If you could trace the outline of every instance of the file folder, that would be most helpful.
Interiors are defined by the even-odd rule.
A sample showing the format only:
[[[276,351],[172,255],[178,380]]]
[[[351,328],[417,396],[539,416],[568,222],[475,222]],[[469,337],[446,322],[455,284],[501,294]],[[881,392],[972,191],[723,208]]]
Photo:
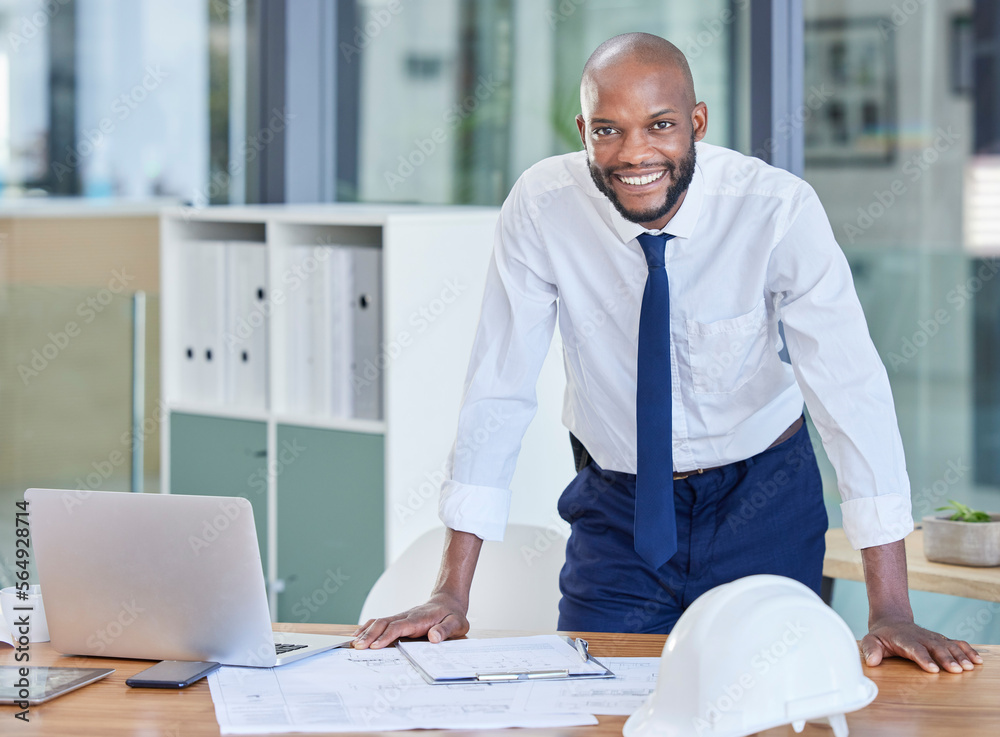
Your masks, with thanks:
[[[348,364],[352,406],[351,417],[367,419],[382,419],[382,390],[388,357],[380,355],[382,348],[382,336],[381,249],[370,247],[349,247],[349,279],[353,289],[350,293],[351,341],[351,359]]]
[[[325,244],[320,246],[297,245],[288,247],[288,271],[290,283],[287,288],[288,337],[286,362],[288,382],[286,397],[287,410],[291,412],[343,418],[381,419],[384,363],[379,356],[382,340],[381,250],[371,247]]]
[[[325,270],[320,259],[327,255],[313,246],[296,245],[288,247],[282,287],[286,294],[287,305],[286,372],[285,409],[291,413],[311,415],[323,415],[328,403],[325,396],[326,383],[323,379],[329,365],[329,347],[325,332],[327,290]]]
[[[415,668],[426,681],[432,685],[480,682],[494,683],[533,680],[604,678],[614,677],[614,673],[591,655],[586,640],[554,635],[521,637],[454,640],[436,644],[425,642],[398,642],[396,648]]]
[[[225,310],[224,276],[226,247],[222,242],[192,241],[182,245],[186,270],[180,333],[180,345],[174,349],[180,351],[179,393],[184,400],[210,404],[221,404],[224,399],[224,376],[223,325]]]
[[[242,243],[231,243],[227,245],[226,264],[226,285],[227,307],[224,336],[226,389],[226,402],[244,409],[263,410],[266,406],[268,323],[269,306],[268,301],[266,250],[264,244]]]
[[[326,246],[324,321],[321,334],[317,336],[317,340],[322,340],[325,348],[325,372],[320,378],[322,406],[331,417],[351,417],[353,409],[351,396],[349,367],[353,357],[350,296],[352,289],[350,278],[350,252],[347,247],[335,246]]]

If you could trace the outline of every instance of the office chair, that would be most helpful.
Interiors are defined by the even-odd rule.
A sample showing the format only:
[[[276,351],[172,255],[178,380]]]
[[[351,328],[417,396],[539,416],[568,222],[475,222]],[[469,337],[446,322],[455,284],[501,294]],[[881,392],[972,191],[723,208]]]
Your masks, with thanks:
[[[552,527],[512,524],[507,527],[504,541],[483,543],[470,595],[469,621],[473,629],[552,631],[556,629],[559,597],[558,576],[565,558],[565,539],[563,531]],[[373,618],[395,614],[426,601],[436,579],[444,544],[445,528],[439,527],[426,532],[409,546],[375,582],[362,607],[359,624]]]

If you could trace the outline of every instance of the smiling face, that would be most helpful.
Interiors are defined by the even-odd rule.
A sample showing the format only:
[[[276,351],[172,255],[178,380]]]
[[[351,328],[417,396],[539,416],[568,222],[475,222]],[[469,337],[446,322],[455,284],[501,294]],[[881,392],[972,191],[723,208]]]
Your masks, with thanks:
[[[707,129],[707,109],[704,103],[695,103],[690,80],[677,65],[626,56],[586,71],[581,88],[582,115],[576,118],[592,177],[598,189],[608,197],[623,217],[651,229],[663,228],[679,208],[693,176],[695,163],[695,142],[703,138]]]

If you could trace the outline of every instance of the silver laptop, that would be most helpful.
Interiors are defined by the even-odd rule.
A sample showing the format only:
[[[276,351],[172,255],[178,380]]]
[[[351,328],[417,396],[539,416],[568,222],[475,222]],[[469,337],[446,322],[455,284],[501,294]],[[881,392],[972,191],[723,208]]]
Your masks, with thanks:
[[[215,661],[228,665],[270,667],[298,660],[352,642],[351,637],[272,632],[261,562],[251,504],[244,498],[41,489],[28,489],[26,494],[33,547],[52,645],[57,651],[68,654],[159,660]]]

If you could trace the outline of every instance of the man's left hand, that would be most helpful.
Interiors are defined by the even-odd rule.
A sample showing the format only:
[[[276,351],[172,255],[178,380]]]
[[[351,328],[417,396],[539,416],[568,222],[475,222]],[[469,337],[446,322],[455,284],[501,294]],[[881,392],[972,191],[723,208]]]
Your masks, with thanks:
[[[983,660],[975,649],[965,641],[953,640],[919,626],[912,621],[875,621],[870,627],[870,632],[861,640],[861,647],[867,666],[878,666],[885,657],[897,656],[912,660],[927,672],[936,673],[942,668],[951,673],[960,673],[974,668],[974,664],[982,664]]]

